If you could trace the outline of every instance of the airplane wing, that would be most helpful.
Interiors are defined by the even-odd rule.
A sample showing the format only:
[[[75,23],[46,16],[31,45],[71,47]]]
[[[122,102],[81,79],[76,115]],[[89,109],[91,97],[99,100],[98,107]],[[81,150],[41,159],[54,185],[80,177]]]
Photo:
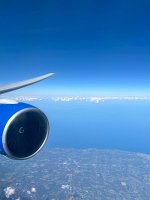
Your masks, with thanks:
[[[6,93],[20,88],[25,87],[32,84],[36,83],[45,79],[53,75],[55,73],[51,73],[41,76],[31,79],[18,82],[14,83],[1,86],[0,87],[0,94]]]

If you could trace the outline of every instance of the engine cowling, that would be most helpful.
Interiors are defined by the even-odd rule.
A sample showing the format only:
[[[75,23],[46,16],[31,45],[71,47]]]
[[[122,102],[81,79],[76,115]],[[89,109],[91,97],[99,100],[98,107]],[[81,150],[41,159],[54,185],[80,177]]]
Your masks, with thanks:
[[[45,143],[48,137],[49,127],[48,119],[47,118],[45,114],[39,109],[31,105],[24,103],[19,102],[15,103],[1,103],[0,106],[0,153],[10,158],[19,160],[26,159],[27,159],[33,156],[37,153],[38,153]]]

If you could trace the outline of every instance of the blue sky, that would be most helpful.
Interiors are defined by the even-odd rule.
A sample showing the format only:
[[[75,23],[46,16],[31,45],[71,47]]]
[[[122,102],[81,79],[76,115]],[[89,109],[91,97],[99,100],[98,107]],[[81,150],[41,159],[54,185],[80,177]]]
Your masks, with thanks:
[[[0,1],[0,68],[1,72],[0,77],[2,84],[19,80],[29,78],[50,72],[56,72],[55,77],[31,87],[18,91],[19,94],[24,93],[45,93],[55,95],[115,95],[150,95],[150,14],[149,10],[150,6],[150,2],[139,0],[135,1],[123,0],[106,1],[80,0],[72,1],[68,0],[60,1],[50,1],[46,0],[30,1],[29,0],[23,1],[16,0],[12,1]]]

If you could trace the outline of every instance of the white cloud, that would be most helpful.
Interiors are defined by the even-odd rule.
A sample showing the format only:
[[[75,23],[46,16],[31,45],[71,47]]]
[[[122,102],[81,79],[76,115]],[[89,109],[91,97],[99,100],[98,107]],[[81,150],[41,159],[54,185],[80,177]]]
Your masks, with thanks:
[[[150,100],[150,97],[146,97],[130,96],[119,97],[119,96],[102,97],[96,96],[87,97],[73,96],[74,97],[69,96],[65,96],[49,97],[31,97],[23,96],[20,96],[16,97],[8,98],[11,99],[18,101],[22,101],[25,102],[46,100],[50,101],[59,102],[71,102],[75,101],[82,102],[89,102],[98,104],[108,100]]]
[[[99,97],[80,97],[76,96],[78,97],[52,97],[50,100],[57,102],[59,101],[60,102],[69,102],[73,101],[88,102],[99,103],[103,101],[103,98]]]
[[[87,102],[98,103],[96,104],[101,103],[107,100],[150,100],[150,97],[143,97],[129,96],[119,97],[115,96],[109,97],[99,97],[95,96],[89,97],[81,97],[78,96],[74,97],[52,97],[48,99],[54,101],[59,102],[57,101],[64,102],[69,102],[74,101]]]
[[[66,185],[62,185],[61,188],[64,189],[70,189],[70,187],[67,183]]]
[[[15,193],[15,189],[11,187],[8,187],[4,189],[5,194],[6,198],[8,198]]]
[[[31,194],[31,191],[27,190],[27,194]]]
[[[36,192],[36,188],[32,187],[31,190],[31,192],[35,193]]]
[[[34,187],[32,187],[31,190],[27,190],[27,194],[31,195],[29,194],[34,193],[36,192],[36,188]]]
[[[123,186],[126,186],[126,182],[121,182],[122,187]]]

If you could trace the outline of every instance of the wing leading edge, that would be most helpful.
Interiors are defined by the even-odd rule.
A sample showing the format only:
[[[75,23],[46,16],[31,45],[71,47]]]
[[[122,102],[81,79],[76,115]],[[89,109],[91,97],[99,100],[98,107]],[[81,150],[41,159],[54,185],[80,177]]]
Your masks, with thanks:
[[[18,90],[17,89],[25,87],[38,82],[43,80],[53,75],[55,73],[50,73],[48,74],[31,79],[22,81],[21,81],[14,83],[1,86],[0,87],[0,94],[6,93],[14,90]]]

